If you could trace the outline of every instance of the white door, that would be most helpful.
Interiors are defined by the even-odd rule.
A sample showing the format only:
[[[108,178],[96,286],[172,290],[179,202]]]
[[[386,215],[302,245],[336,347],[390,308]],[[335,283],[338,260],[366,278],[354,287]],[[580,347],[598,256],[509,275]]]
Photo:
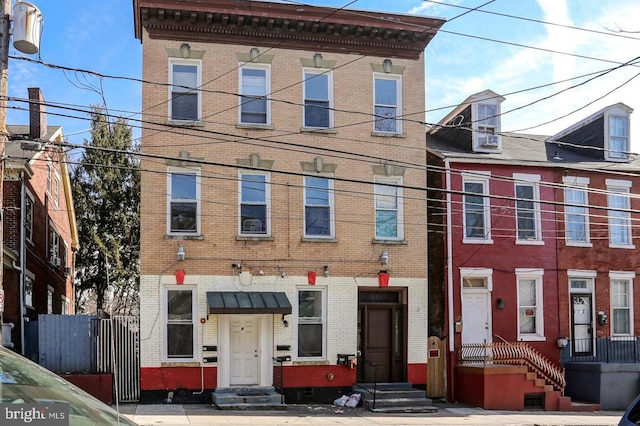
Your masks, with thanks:
[[[260,362],[259,342],[258,317],[251,315],[234,316],[230,320],[230,386],[245,385],[255,385],[259,384],[259,360]]]
[[[462,344],[492,342],[490,315],[490,293],[487,291],[468,290],[463,292],[462,309]]]
[[[592,326],[591,295],[579,295],[573,294],[571,300],[572,300],[573,322],[573,354],[592,354]]]

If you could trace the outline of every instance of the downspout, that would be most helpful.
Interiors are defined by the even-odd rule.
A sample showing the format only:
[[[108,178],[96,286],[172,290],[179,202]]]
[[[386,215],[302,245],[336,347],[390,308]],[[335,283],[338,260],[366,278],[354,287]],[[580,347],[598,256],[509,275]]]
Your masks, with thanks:
[[[449,345],[449,351],[453,353],[455,336],[454,331],[454,317],[453,294],[453,269],[452,265],[453,260],[452,251],[452,226],[451,181],[450,161],[445,159],[446,202],[447,238],[447,292],[448,296],[447,299],[449,318],[448,324]]]
[[[25,228],[26,192],[25,185],[24,172],[20,172],[20,177],[21,193],[20,198],[21,202],[19,215],[20,219],[19,255],[20,265],[19,267],[14,266],[19,272],[19,307],[20,341],[21,354],[25,356],[25,323],[24,319],[26,314],[25,309],[24,293],[25,283],[26,261]]]

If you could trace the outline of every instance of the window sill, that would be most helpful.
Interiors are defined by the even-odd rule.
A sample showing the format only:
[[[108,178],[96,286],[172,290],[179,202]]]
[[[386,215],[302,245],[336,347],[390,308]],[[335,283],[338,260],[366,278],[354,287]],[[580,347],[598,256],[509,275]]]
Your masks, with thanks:
[[[516,240],[515,243],[517,245],[537,245],[542,246],[545,244],[543,240]]]
[[[165,240],[204,240],[204,236],[203,236],[199,234],[190,235],[178,234],[168,234],[166,235],[165,236]]]
[[[635,249],[635,245],[631,244],[610,244],[609,246],[610,248],[625,249]]]
[[[329,237],[304,237],[300,240],[303,242],[312,242],[331,243],[335,243],[339,242],[337,238]]]
[[[251,235],[253,236],[245,235],[240,235],[236,236],[236,241],[274,241],[275,239],[274,237],[270,236],[259,236]]]
[[[407,245],[408,243],[405,239],[400,240],[396,240],[380,239],[373,239],[372,242],[373,244],[377,244],[398,245]]]
[[[337,130],[334,128],[323,128],[305,127],[301,127],[300,131],[303,132],[315,133],[328,134],[337,134]]]
[[[566,244],[566,246],[577,247],[592,248],[592,243],[588,242],[573,242],[567,241]]]
[[[326,360],[306,361],[302,360],[298,360],[291,363],[295,366],[321,366],[330,365],[330,362]]]
[[[493,244],[493,240],[491,239],[463,239],[463,244]]]
[[[164,367],[200,367],[200,363],[196,361],[178,360],[174,361],[166,360],[162,362],[161,361],[161,366]]]
[[[261,130],[273,130],[275,126],[268,124],[257,124],[237,123],[236,128],[240,129]]]
[[[198,120],[177,120],[167,119],[166,124],[178,127],[204,127],[204,123],[202,121]]]
[[[547,340],[545,336],[536,336],[538,335],[532,336],[524,335],[520,335],[518,339],[520,341],[545,341]]]
[[[393,133],[379,132],[375,132],[375,131],[371,133],[371,136],[376,137],[382,137],[401,138],[406,138],[406,134],[402,133]]]

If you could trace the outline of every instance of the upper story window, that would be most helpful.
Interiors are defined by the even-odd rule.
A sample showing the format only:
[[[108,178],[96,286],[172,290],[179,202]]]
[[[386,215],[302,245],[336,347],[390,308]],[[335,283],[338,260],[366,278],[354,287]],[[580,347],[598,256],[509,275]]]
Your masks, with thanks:
[[[400,75],[386,74],[376,74],[374,76],[374,132],[398,134],[402,133],[402,125],[401,120],[397,118],[402,114],[402,80]]]
[[[269,176],[265,173],[256,173],[240,172],[240,235],[269,235],[270,209]]]
[[[239,119],[241,124],[270,124],[270,106],[268,96],[270,92],[270,65],[252,64],[250,65],[245,65],[240,68],[240,89],[241,93],[240,100],[240,115]]]
[[[170,61],[170,88],[169,116],[171,120],[182,121],[196,121],[200,119],[201,99],[201,94],[199,88],[201,85],[201,62],[192,60],[180,60],[171,58]]]
[[[518,300],[518,329],[519,331],[518,340],[538,340],[544,337],[543,312],[543,287],[542,283],[543,275],[543,270],[536,270],[516,269]]]
[[[59,207],[60,185],[60,177],[58,173],[56,172],[55,174],[55,178],[53,184],[53,194],[52,194],[55,207]]]
[[[463,176],[464,198],[463,204],[464,214],[464,242],[491,242],[490,215],[489,189],[489,179],[478,176],[470,176]]]
[[[333,193],[333,180],[325,177],[305,176],[304,181],[305,233],[305,237],[333,237],[334,233],[334,216]]]
[[[171,359],[190,359],[194,358],[194,316],[195,308],[194,303],[193,290],[188,288],[172,289],[174,288],[166,288],[166,321],[165,342],[166,358]]]
[[[589,224],[589,215],[587,187],[590,179],[571,177],[564,177],[563,181],[567,186],[564,191],[565,197],[565,236],[567,244],[572,245],[590,245]]]
[[[541,217],[539,199],[540,199],[538,182],[540,181],[540,175],[528,175],[514,174],[515,183],[516,211],[517,241],[521,242],[542,241],[541,224]],[[527,180],[531,182],[520,182],[519,180]]]
[[[497,135],[498,129],[498,108],[497,104],[487,103],[479,103],[477,106],[477,133],[476,131],[477,142],[480,147],[489,148],[497,148],[499,145],[499,136]]]
[[[25,200],[25,207],[24,220],[25,236],[26,240],[32,242],[33,240],[33,229],[34,207],[35,203],[33,195],[27,190]]]
[[[403,239],[403,209],[401,179],[377,178],[375,188],[375,238],[387,240],[399,240]]]
[[[625,116],[610,115],[608,118],[608,130],[609,144],[608,157],[614,159],[628,159],[630,154],[629,127],[629,118]]]
[[[33,307],[33,303],[34,281],[34,277],[30,272],[25,275],[24,298],[25,306],[29,307]]]
[[[304,127],[313,128],[329,128],[333,127],[333,93],[332,72],[325,70],[309,69],[305,69],[304,74]]]
[[[170,169],[168,175],[168,233],[182,235],[198,235],[200,228],[200,185],[199,172],[191,169]]]
[[[49,240],[49,261],[55,266],[61,266],[61,260],[59,256],[60,248],[60,237],[57,231],[54,227],[52,223],[50,223]]]
[[[47,159],[47,173],[46,190],[48,194],[51,194],[52,192],[53,170],[53,164],[51,158]]]
[[[298,358],[310,358],[323,359],[325,355],[326,325],[326,311],[325,292],[323,289],[305,290],[298,290],[298,315],[297,319],[298,325],[297,352]]]
[[[630,207],[630,192],[631,182],[608,179],[606,180],[608,195],[607,197],[608,201],[609,240],[612,247],[618,247],[633,248],[632,235],[632,228]]]

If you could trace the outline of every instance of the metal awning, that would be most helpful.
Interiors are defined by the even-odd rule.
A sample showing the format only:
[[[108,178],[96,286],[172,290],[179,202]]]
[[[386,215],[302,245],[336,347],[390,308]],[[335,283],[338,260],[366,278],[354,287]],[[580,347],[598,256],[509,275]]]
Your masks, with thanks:
[[[292,314],[292,309],[291,303],[284,292],[219,292],[207,292],[208,314]]]

